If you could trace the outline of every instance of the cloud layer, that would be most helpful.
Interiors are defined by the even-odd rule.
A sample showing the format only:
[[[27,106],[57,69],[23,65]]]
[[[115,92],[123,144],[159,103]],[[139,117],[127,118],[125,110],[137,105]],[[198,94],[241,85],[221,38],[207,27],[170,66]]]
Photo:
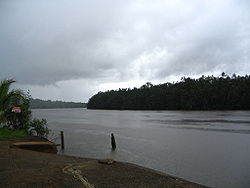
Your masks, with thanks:
[[[80,93],[86,97],[91,95],[89,91],[95,92],[104,85],[115,83],[119,86],[123,83],[140,83],[146,80],[155,82],[166,81],[172,77],[207,74],[214,74],[224,71],[230,74],[234,73],[245,74],[250,73],[250,15],[249,11],[250,5],[246,0],[223,0],[219,1],[213,0],[202,1],[196,0],[187,1],[181,0],[157,0],[153,1],[141,0],[109,0],[105,1],[87,0],[83,1],[79,0],[68,1],[64,0],[49,0],[39,1],[25,0],[21,1],[15,0],[2,0],[0,4],[0,61],[1,67],[0,78],[15,78],[19,83],[37,93],[44,87],[53,87],[55,91],[51,94],[64,91],[62,87],[70,83],[74,88],[81,84],[87,87],[88,93],[79,88]],[[70,98],[70,94],[66,95]]]

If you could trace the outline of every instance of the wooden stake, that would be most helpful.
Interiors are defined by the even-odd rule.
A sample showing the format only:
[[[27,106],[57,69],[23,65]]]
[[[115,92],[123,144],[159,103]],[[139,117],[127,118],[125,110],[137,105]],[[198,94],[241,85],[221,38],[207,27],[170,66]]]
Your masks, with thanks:
[[[111,143],[112,149],[116,149],[116,145],[115,138],[113,133],[111,133]]]
[[[60,131],[61,139],[61,149],[64,150],[64,132],[62,131]]]

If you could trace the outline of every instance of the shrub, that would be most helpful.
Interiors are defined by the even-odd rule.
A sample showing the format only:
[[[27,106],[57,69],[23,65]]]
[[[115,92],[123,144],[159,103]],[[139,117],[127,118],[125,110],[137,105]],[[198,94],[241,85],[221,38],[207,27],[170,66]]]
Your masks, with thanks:
[[[28,128],[27,126],[29,134],[38,136],[43,137],[47,137],[50,131],[47,126],[47,121],[46,119],[42,119],[40,120],[35,118],[35,119],[32,120],[28,122]]]
[[[21,90],[17,89],[10,90],[11,84],[15,82],[14,80],[10,79],[5,79],[7,80],[0,81],[0,126],[4,125],[8,127],[1,130],[5,133],[4,134],[9,130],[10,132],[11,128],[16,133],[27,133],[35,135],[42,137],[47,137],[50,131],[47,126],[47,122],[46,119],[38,120],[40,119],[35,119],[31,120],[31,116],[30,103],[31,97],[29,94],[29,92],[25,92]],[[13,106],[19,107],[21,108],[21,112],[16,113],[12,111],[12,107],[15,107]]]

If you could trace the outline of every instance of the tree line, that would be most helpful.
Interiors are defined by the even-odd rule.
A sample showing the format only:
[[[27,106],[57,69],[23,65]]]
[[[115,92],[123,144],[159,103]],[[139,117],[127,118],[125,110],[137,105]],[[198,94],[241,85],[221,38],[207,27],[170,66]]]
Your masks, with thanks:
[[[61,101],[42,100],[40,99],[32,99],[31,98],[30,103],[31,108],[38,108],[42,109],[45,108],[43,109],[50,108],[84,108],[86,107],[86,103],[67,102]]]
[[[111,90],[104,92],[99,92],[90,98],[86,108],[91,109],[106,109],[129,110],[250,110],[250,75],[241,76],[233,74],[231,77],[222,72],[221,76],[216,77],[212,76],[203,76],[197,79],[186,77],[182,77],[180,81],[175,83],[167,83],[156,85],[154,85],[149,82],[139,88],[130,89],[130,88],[115,90]]]

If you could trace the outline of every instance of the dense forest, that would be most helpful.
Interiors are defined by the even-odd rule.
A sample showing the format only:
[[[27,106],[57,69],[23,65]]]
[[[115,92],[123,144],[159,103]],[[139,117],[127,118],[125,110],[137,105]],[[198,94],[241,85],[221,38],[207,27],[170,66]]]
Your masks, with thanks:
[[[86,107],[86,103],[79,103],[71,102],[55,101],[47,100],[35,99],[31,99],[30,104],[31,108],[61,108],[84,108]]]
[[[238,76],[234,74],[231,77],[222,72],[222,75],[218,77],[210,76],[203,76],[197,79],[183,77],[180,82],[172,83],[166,83],[157,85],[153,85],[149,82],[139,88],[112,90],[104,92],[100,92],[90,98],[86,108],[91,109],[108,109],[131,110],[250,110],[250,75],[242,76]]]

